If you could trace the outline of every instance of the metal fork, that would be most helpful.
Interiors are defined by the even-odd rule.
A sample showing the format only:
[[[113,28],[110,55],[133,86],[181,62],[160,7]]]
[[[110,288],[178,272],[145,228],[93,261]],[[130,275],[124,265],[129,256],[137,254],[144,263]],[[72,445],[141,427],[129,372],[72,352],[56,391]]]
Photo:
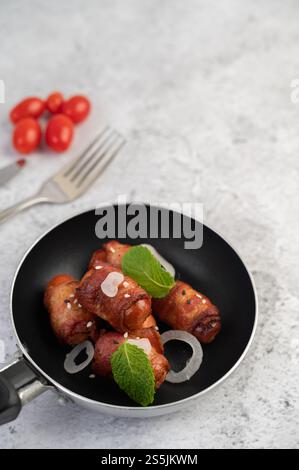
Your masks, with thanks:
[[[57,173],[44,183],[36,195],[18,203],[15,205],[0,212],[0,223],[28,208],[36,204],[43,203],[64,203],[69,202],[75,199],[85,192],[104,170],[117,154],[126,142],[124,138],[121,134],[107,126],[101,131],[81,155],[66,165]]]

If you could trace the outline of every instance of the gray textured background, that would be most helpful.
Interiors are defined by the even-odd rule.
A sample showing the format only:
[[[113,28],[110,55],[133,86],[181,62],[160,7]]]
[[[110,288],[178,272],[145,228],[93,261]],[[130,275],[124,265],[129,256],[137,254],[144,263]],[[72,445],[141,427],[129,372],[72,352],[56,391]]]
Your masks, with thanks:
[[[60,218],[103,201],[113,201],[120,192],[140,200],[191,200],[204,202],[206,221],[230,239],[248,264],[255,277],[260,301],[260,321],[254,344],[243,364],[226,383],[205,397],[194,407],[173,415],[148,420],[118,419],[94,414],[73,406],[60,406],[54,393],[45,394],[23,410],[18,420],[0,429],[0,448],[23,447],[100,447],[107,448],[130,447],[194,448],[199,447],[299,447],[298,384],[299,307],[298,234],[299,105],[290,101],[290,81],[299,76],[298,29],[299,4],[294,0],[210,1],[182,0],[78,1],[13,1],[0,3],[0,78],[6,80],[7,104],[0,105],[1,161],[3,165],[15,158],[10,146],[11,127],[6,114],[16,101],[28,94],[45,95],[52,90],[60,89],[67,94],[84,91],[92,100],[94,111],[89,121],[77,129],[75,144],[67,155],[33,154],[25,171],[0,191],[0,208],[31,194],[45,178],[71,158],[93,134],[100,123],[109,121],[127,135],[129,143],[118,160],[86,195],[74,203],[63,206],[39,206],[0,227],[1,256],[0,275],[0,337],[5,339],[7,358],[16,350],[9,315],[9,293],[14,272],[23,253],[34,240]]]

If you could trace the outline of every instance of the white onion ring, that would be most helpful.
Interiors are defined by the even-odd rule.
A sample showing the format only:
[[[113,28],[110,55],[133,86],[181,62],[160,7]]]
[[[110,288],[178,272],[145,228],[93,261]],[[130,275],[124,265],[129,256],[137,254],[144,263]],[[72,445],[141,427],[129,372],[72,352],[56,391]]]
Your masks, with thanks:
[[[161,336],[161,338],[163,345],[172,340],[177,340],[182,341],[190,345],[193,353],[191,357],[186,364],[186,365],[181,371],[177,372],[170,370],[167,375],[165,380],[171,383],[181,383],[191,379],[190,378],[199,370],[203,359],[203,351],[200,342],[191,334],[185,331],[175,330],[170,330],[165,332]]]
[[[79,372],[87,367],[92,360],[94,356],[94,347],[92,343],[88,340],[87,340],[77,345],[72,349],[70,353],[67,354],[64,363],[64,369],[70,374],[74,374]],[[85,348],[86,350],[87,358],[81,363],[77,365],[75,362],[76,357],[81,353]]]

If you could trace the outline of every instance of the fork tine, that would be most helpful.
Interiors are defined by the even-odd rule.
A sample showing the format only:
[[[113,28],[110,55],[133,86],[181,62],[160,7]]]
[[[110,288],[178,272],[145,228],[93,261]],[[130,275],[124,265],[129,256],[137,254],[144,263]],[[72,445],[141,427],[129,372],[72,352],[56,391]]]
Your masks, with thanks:
[[[52,198],[55,197],[59,203],[73,200],[85,192],[98,176],[103,172],[106,167],[115,157],[126,142],[123,136],[118,132],[107,126],[92,142],[80,156],[76,160],[71,162],[46,182],[43,189],[48,191]]]
[[[95,180],[105,169],[108,165],[116,156],[124,145],[126,144],[126,140],[122,136],[118,135],[117,137],[109,147],[109,148],[104,151],[94,163],[92,167],[88,171],[83,174],[79,180],[76,185],[80,191],[84,191],[86,187],[90,186]],[[117,144],[117,140],[119,143]],[[118,145],[115,147],[116,144]]]
[[[82,175],[82,172],[87,172],[88,168],[92,166],[95,159],[99,153],[100,151],[103,157],[104,156],[106,151],[107,143],[109,148],[109,142],[111,138],[115,138],[119,135],[117,131],[113,130],[112,129],[104,139],[100,141],[99,145],[96,147],[92,153],[88,155],[88,158],[85,158],[82,162],[82,164],[76,166],[75,173],[71,174],[70,177],[71,181],[75,183],[78,178]]]
[[[67,164],[64,170],[63,176],[68,177],[72,171],[76,169],[79,166],[81,166],[80,163],[84,162],[84,161],[86,157],[92,149],[102,138],[106,133],[106,132],[110,130],[110,126],[106,126],[103,130],[99,132],[99,133],[80,155],[76,159],[72,160],[68,165]]]

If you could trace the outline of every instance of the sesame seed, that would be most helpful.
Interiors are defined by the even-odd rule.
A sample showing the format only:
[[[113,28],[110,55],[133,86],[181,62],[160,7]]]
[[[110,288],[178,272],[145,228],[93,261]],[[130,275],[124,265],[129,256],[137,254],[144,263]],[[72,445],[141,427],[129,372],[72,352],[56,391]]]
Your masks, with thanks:
[[[115,249],[111,247],[110,246],[110,251],[113,253],[115,253]]]
[[[126,298],[130,298],[131,297],[130,294],[125,294],[124,297]]]
[[[103,266],[97,265],[99,266],[95,266],[95,269],[98,270],[102,269]]]
[[[95,374],[90,374],[89,377],[90,379],[94,379],[95,378]]]
[[[82,308],[82,305],[78,303],[78,307],[81,308]]]
[[[128,336],[128,332],[125,332],[124,334],[124,338],[127,338]]]
[[[67,309],[69,309],[69,311],[72,307],[71,303],[67,303]]]
[[[75,305],[78,301],[78,299],[75,299],[73,302]]]
[[[124,281],[123,284],[124,287],[129,287],[129,283],[126,281]]]
[[[72,294],[68,297],[73,298],[74,298],[74,294]]]
[[[204,305],[206,303],[206,299],[203,299],[202,302]]]
[[[137,340],[141,339],[139,338],[141,337],[136,337]]]
[[[91,321],[89,321],[86,326],[88,327],[86,328],[90,328],[93,324],[93,322]]]
[[[202,299],[202,296],[200,294],[196,294],[196,295],[198,298]]]
[[[155,326],[155,330],[158,331],[159,331],[159,327],[157,326]]]

